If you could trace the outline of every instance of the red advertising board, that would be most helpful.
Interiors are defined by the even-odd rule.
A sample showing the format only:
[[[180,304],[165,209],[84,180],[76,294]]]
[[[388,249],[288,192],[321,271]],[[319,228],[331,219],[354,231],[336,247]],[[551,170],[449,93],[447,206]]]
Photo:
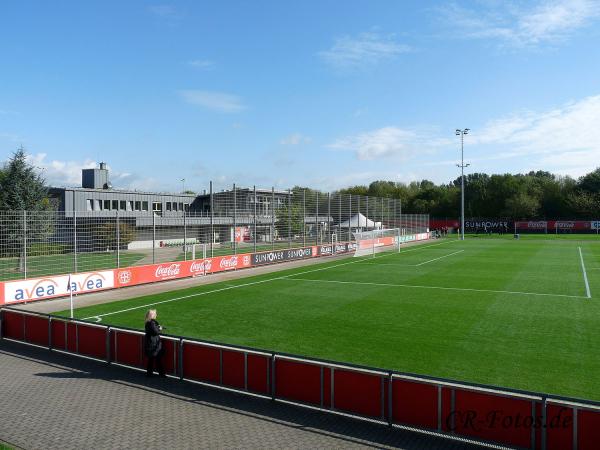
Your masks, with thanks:
[[[4,303],[4,283],[2,282],[0,282],[0,305],[3,305]]]
[[[114,270],[114,283],[116,287],[130,286],[161,281],[198,276],[225,271],[250,267],[251,263],[251,254],[239,254],[233,255],[187,261],[174,262],[141,266],[137,266]]]
[[[568,230],[579,231],[588,231],[598,229],[598,222],[594,221],[558,220],[551,220],[547,221],[543,220],[533,220],[531,221],[519,221],[515,222],[515,228],[518,230],[544,230],[553,231],[557,230],[562,231]]]

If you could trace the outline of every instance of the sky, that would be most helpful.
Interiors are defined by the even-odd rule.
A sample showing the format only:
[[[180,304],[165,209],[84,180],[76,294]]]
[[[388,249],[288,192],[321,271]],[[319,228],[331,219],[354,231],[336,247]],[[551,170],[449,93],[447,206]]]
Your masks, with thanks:
[[[54,1],[6,0],[0,3],[0,161],[5,161],[21,145],[52,186],[79,186],[81,170],[107,161],[115,188],[177,192],[184,188],[200,192],[212,180],[218,190],[232,185],[285,188],[299,185],[328,190],[384,179],[404,183],[424,179],[444,184],[458,177],[461,147],[455,129],[471,129],[463,144],[467,172],[518,173],[539,170],[578,177],[600,166],[600,0],[411,2],[394,0],[242,1]]]

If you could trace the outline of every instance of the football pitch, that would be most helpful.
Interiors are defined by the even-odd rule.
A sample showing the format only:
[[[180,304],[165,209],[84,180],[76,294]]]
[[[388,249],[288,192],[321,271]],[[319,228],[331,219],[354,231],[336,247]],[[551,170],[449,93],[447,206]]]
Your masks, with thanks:
[[[321,264],[88,307],[76,309],[76,317],[108,324],[142,329],[145,310],[151,307],[157,308],[159,321],[168,328],[168,333],[233,344],[452,379],[596,400],[600,400],[600,242],[596,240],[520,239],[473,237],[464,241],[445,239],[366,257],[330,260]]]

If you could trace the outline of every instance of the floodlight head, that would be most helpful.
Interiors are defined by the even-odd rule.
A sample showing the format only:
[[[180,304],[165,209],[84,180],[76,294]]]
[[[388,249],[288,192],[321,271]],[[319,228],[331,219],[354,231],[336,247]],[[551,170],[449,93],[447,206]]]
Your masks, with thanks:
[[[466,167],[470,166],[470,163],[468,163],[464,166]]]
[[[457,129],[456,130],[455,134],[458,135],[462,134],[461,133],[461,130]]]
[[[464,129],[463,133],[465,134],[469,134],[467,133],[471,130],[467,128],[465,129]]]

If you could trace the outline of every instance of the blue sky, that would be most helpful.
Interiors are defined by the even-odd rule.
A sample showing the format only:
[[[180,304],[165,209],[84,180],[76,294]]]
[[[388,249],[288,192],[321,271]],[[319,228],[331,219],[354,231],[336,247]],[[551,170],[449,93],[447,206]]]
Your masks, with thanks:
[[[52,185],[78,185],[81,168],[107,161],[115,187],[167,191],[179,191],[184,177],[187,189],[201,190],[213,179],[219,189],[237,184],[286,188],[298,184],[327,190],[381,179],[406,182],[427,178],[440,183],[456,179],[460,148],[454,129],[467,127],[472,130],[465,140],[465,158],[472,171],[495,173],[547,170],[576,177],[597,167],[600,160],[600,0],[514,2],[493,0],[444,2],[364,1],[282,1],[160,2],[106,1],[7,1],[0,3],[0,161],[22,144]]]

